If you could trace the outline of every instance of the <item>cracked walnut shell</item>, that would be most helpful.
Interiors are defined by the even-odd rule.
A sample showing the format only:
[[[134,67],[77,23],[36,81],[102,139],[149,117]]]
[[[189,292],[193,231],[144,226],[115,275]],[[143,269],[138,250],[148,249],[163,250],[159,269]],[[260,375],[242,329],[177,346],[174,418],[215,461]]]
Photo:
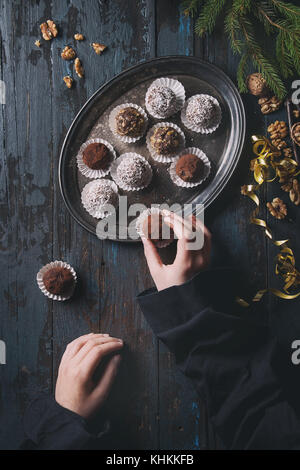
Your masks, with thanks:
[[[92,43],[92,46],[97,55],[101,55],[102,53],[107,47],[106,45],[98,43]]]
[[[72,48],[69,46],[65,46],[61,54],[62,59],[67,60],[67,61],[72,60],[76,57],[76,53],[73,48]]]
[[[293,179],[292,183],[292,187],[289,193],[290,199],[297,207],[300,203],[300,187],[299,183],[297,179]]]
[[[75,71],[77,75],[81,78],[85,77],[84,76],[84,69],[79,58],[76,58],[75,61],[75,65],[74,63],[75,69]]]
[[[41,24],[40,27],[43,38],[47,41],[49,41],[56,37],[58,34],[58,32],[56,24],[51,20],[47,20],[47,21]]]
[[[272,216],[279,220],[281,220],[285,218],[287,214],[287,208],[283,201],[280,198],[276,197],[278,198],[274,198],[272,202],[269,202],[266,204],[269,211]]]
[[[272,98],[267,98],[267,97],[258,99],[258,102],[261,107],[261,112],[264,114],[269,114],[278,110],[282,104],[282,100],[280,100],[275,96],[270,97]]]

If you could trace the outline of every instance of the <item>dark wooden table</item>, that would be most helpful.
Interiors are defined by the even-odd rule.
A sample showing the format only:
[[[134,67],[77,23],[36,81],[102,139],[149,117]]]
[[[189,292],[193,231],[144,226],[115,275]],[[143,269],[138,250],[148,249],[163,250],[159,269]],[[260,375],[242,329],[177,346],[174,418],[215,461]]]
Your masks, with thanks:
[[[0,406],[0,448],[16,448],[22,438],[22,415],[31,395],[40,390],[52,391],[62,353],[68,342],[87,332],[108,332],[125,340],[127,347],[117,389],[109,412],[114,426],[108,444],[111,448],[146,449],[215,449],[216,441],[208,423],[205,404],[199,401],[192,388],[176,369],[172,356],[156,339],[140,312],[135,299],[137,293],[152,285],[141,246],[100,241],[85,231],[71,219],[63,203],[58,186],[57,169],[59,153],[65,135],[74,117],[88,98],[104,83],[129,66],[153,57],[173,54],[194,55],[216,64],[234,79],[238,59],[233,56],[220,26],[217,33],[203,40],[194,37],[192,20],[179,15],[179,1],[131,0],[98,1],[68,0],[0,0],[0,78],[6,82],[6,104],[0,107],[1,201],[0,255],[1,259],[1,295],[0,336],[7,344],[7,366],[0,366],[1,381]],[[273,281],[273,249],[267,245],[263,233],[248,224],[251,202],[240,196],[239,187],[247,177],[248,164],[251,152],[247,146],[236,174],[207,215],[207,222],[215,236],[214,263],[229,263],[244,269],[246,281],[252,290]],[[50,301],[39,292],[35,278],[41,266],[54,259],[65,260],[75,267],[80,279],[75,298],[65,304]],[[76,45],[85,67],[86,78],[77,82],[73,90],[67,90],[61,78],[68,73],[68,64],[60,59],[60,52],[67,43],[73,43],[74,32],[83,32],[87,41]],[[263,119],[254,97],[247,96],[245,100],[248,122],[248,135],[253,131],[264,130],[266,123],[274,118]],[[58,38],[37,48],[33,43],[40,37],[39,24],[51,17],[59,26],[60,34]],[[89,46],[94,40],[108,44],[108,50],[99,58]],[[287,221],[279,226],[279,236],[293,235],[294,230]],[[271,198],[273,189],[269,187],[267,197]]]

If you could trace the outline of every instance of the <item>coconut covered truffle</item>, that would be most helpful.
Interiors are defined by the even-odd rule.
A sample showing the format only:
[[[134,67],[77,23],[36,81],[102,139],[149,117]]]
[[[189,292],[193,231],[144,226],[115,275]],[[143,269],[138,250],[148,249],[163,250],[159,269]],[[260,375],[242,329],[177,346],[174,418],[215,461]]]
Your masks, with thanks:
[[[133,107],[127,107],[120,110],[116,117],[116,130],[119,135],[123,136],[134,137],[138,137],[142,135],[144,131],[145,121],[144,116],[140,112],[140,111]]]
[[[43,282],[45,287],[48,292],[54,295],[61,295],[69,293],[74,286],[75,281],[73,276],[70,270],[64,267],[54,267],[45,272],[43,278]]]
[[[107,169],[110,163],[111,158],[109,150],[103,143],[93,143],[89,145],[83,152],[82,157],[84,163],[90,168],[94,170],[98,170],[102,169],[103,170]]]
[[[208,95],[199,95],[191,98],[188,103],[186,110],[186,118],[190,124],[202,127],[204,129],[208,129],[217,125],[219,121],[219,115],[220,113],[218,104],[214,100],[213,98]]]
[[[117,168],[116,173],[117,180],[123,185],[129,186],[134,188],[138,188],[143,187],[148,185],[152,175],[149,167],[146,161],[137,155],[130,155],[121,161]]]
[[[176,96],[174,92],[169,87],[163,86],[153,86],[149,91],[147,99],[147,104],[150,112],[154,113],[162,118],[169,116],[176,111]]]
[[[150,214],[145,220],[143,226],[143,231],[146,237],[146,238],[150,239],[155,244],[163,240],[173,241],[174,237],[174,233],[172,229],[164,223],[162,214]]]
[[[102,209],[105,205],[110,204],[116,207],[118,199],[118,194],[114,190],[111,185],[111,181],[102,179],[97,179],[85,186],[82,193],[82,201],[84,206],[89,213],[93,214]]]
[[[204,162],[195,155],[191,154],[187,154],[180,157],[176,165],[176,173],[179,178],[186,182],[194,182],[198,180],[203,176],[204,168]]]
[[[180,146],[180,136],[176,129],[172,127],[167,126],[163,126],[155,129],[150,139],[151,145],[156,152],[163,155],[174,154],[176,153]]]

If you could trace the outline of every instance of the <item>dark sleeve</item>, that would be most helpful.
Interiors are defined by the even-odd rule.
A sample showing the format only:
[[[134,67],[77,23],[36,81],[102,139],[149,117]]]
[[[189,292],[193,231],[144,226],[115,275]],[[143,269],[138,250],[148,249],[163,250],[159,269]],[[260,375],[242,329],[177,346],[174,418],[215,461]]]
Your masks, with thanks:
[[[24,418],[24,428],[26,439],[22,444],[20,450],[71,450],[92,448],[97,438],[97,436],[89,432],[86,421],[80,416],[60,406],[52,397],[45,394],[41,394],[30,404],[25,413]]]
[[[158,292],[154,289],[144,292],[138,296],[138,301],[145,316],[156,334],[175,355],[177,363],[182,370],[193,382],[199,394],[206,402],[212,423],[227,448],[242,449],[254,448],[259,449],[291,449],[300,447],[300,429],[298,419],[293,409],[286,400],[280,383],[273,367],[277,354],[277,346],[268,329],[249,320],[249,315],[234,302],[236,279],[232,271],[224,269],[204,271],[187,283]]]

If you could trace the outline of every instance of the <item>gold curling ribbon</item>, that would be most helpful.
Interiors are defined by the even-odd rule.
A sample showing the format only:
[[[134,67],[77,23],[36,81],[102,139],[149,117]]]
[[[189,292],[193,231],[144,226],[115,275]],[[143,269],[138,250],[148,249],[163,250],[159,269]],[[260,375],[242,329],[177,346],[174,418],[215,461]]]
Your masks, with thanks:
[[[252,139],[255,158],[251,160],[250,167],[253,173],[256,184],[242,186],[242,194],[247,196],[255,203],[256,207],[252,213],[250,219],[251,223],[264,228],[265,236],[276,246],[281,248],[276,258],[275,273],[282,277],[284,284],[283,291],[273,288],[267,288],[258,291],[252,299],[252,302],[259,302],[265,293],[269,292],[278,297],[287,300],[291,300],[300,296],[300,291],[294,294],[289,293],[289,289],[294,288],[300,284],[300,273],[295,266],[295,258],[292,250],[288,245],[289,240],[274,240],[272,233],[265,220],[258,217],[260,206],[259,196],[255,193],[263,183],[270,182],[287,175],[290,177],[296,177],[300,172],[297,162],[293,159],[288,157],[281,159],[281,152],[273,146],[266,137],[253,135]],[[235,300],[243,307],[249,307],[250,304],[240,297]]]

